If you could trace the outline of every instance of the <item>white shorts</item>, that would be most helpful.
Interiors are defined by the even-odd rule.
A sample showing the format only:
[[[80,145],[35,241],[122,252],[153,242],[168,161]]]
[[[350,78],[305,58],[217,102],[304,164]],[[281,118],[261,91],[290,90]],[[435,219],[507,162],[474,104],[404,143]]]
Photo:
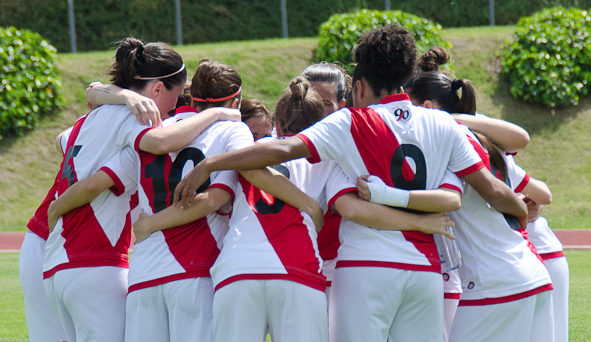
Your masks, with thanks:
[[[457,269],[442,273],[444,289],[444,330],[443,341],[446,342],[448,341],[452,325],[459,302],[462,291],[461,280]]]
[[[342,267],[335,270],[332,286],[329,310],[329,334],[331,342],[357,342],[361,341],[376,342],[390,341],[395,342],[409,341],[434,342],[441,342],[443,334],[443,286],[440,273],[413,271],[381,267]]]
[[[60,320],[66,334],[68,342],[118,342],[124,340],[125,306],[127,291],[127,284],[128,268],[104,266],[100,267],[72,268],[58,271],[52,276],[44,280],[45,291],[50,304]]]
[[[459,306],[456,313],[450,336],[449,342],[463,342],[467,341],[474,342],[505,342],[509,341],[530,342],[554,342],[552,291],[546,291],[541,293],[518,300],[499,304],[475,306]]]
[[[444,329],[443,342],[447,342],[449,339],[450,332],[460,299],[444,298]]]
[[[212,311],[214,290],[211,277],[201,277],[174,281],[160,285],[134,291],[129,293],[127,297],[127,306],[125,328],[125,342],[144,342],[148,341],[169,342],[181,342],[188,341],[211,342],[213,338],[213,315]]]
[[[21,249],[19,267],[20,280],[24,295],[26,319],[28,328],[29,338],[30,342],[53,341],[61,341],[66,340],[66,335],[57,316],[51,307],[45,293],[42,268],[44,258],[46,241],[34,233],[27,231]]]
[[[272,280],[240,280],[224,286],[215,292],[213,309],[214,313],[214,342],[264,342],[268,329],[272,342],[328,342],[328,325],[326,297],[325,293],[304,285],[288,280],[270,279]]]
[[[554,289],[552,293],[554,313],[555,342],[568,342],[569,322],[569,269],[567,261],[565,257],[560,257],[543,260],[550,275]]]

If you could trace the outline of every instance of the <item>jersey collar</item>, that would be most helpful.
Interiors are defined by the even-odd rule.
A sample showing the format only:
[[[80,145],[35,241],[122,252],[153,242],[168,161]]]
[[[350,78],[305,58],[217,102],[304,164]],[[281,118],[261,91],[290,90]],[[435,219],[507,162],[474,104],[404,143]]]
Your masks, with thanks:
[[[175,114],[177,114],[187,112],[192,112],[199,113],[199,111],[192,106],[188,105],[183,105],[185,106],[181,106],[177,108],[176,107]]]
[[[399,101],[410,101],[408,94],[404,93],[398,93],[400,94],[395,94],[387,96],[384,98],[378,103],[383,104]]]

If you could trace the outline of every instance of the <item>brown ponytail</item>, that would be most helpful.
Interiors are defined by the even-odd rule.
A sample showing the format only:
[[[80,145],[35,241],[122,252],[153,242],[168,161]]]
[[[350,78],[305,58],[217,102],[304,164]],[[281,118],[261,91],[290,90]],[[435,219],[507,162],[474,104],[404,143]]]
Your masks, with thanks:
[[[488,153],[491,163],[491,167],[495,166],[501,176],[501,180],[506,181],[508,176],[507,170],[507,166],[505,160],[503,156],[504,152],[498,145],[491,140],[485,135],[481,133],[473,131],[474,133]]]
[[[428,100],[434,102],[437,108],[452,113],[476,114],[476,93],[470,81],[466,79],[452,79],[445,73],[433,71],[423,73],[407,82],[404,86],[405,91],[412,99],[421,104]],[[461,98],[458,93],[458,89],[462,89]]]
[[[142,90],[151,80],[156,79],[161,80],[169,91],[174,87],[181,84],[185,85],[187,74],[183,62],[182,57],[168,45],[164,43],[153,43],[145,44],[140,40],[132,37],[128,37],[120,41],[115,56],[115,61],[109,69],[108,73],[111,77],[111,82],[120,87],[129,89]]]
[[[283,93],[277,103],[275,116],[277,125],[283,135],[291,135],[296,134],[309,127],[324,117],[324,106],[322,98],[315,90],[311,88],[310,84],[305,78],[300,76],[293,79],[288,87]]]

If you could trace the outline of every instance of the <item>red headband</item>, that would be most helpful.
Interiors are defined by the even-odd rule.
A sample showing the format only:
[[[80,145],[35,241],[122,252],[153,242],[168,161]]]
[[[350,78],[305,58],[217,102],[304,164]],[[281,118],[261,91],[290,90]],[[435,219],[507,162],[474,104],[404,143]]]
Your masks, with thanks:
[[[201,98],[193,97],[193,100],[197,102],[220,102],[236,97],[241,91],[241,87],[239,87],[239,89],[233,94],[225,97],[219,98],[213,99],[215,98],[204,98],[206,99]]]

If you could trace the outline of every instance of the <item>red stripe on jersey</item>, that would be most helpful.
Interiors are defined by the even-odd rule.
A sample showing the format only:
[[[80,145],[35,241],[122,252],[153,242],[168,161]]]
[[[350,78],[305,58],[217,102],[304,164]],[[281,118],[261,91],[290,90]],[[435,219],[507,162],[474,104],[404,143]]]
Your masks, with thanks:
[[[321,161],[321,159],[314,145],[309,138],[302,134],[297,134],[296,136],[302,140],[305,143],[309,150],[312,155],[312,157],[311,158],[307,158],[308,162],[313,163],[311,164],[317,163]]]
[[[168,181],[171,168],[173,163],[169,154],[158,155],[142,151],[139,153],[141,165],[140,185],[149,200],[149,204],[154,214],[170,206],[173,203],[170,201],[171,193]]]
[[[330,208],[339,197],[347,193],[352,192],[356,192],[357,190],[356,188],[352,187],[350,188],[346,188],[341,190],[336,194],[329,200],[328,205],[329,211],[330,209]]]
[[[392,102],[401,101],[410,101],[408,94],[404,93],[400,93],[398,94],[390,95],[385,97],[378,103],[383,104],[384,104]]]
[[[537,252],[537,250],[535,246],[528,238],[528,232],[523,228],[518,228],[520,229],[516,229],[524,238],[527,242],[528,247],[534,254],[539,260],[543,262],[542,258],[540,256]]]
[[[130,198],[130,210],[132,210],[136,208],[139,204],[139,198],[137,190]]]
[[[350,108],[352,121],[351,128],[351,133],[364,164],[368,170],[369,174],[377,176],[389,186],[396,186],[393,182],[391,174],[391,161],[396,150],[400,145],[393,133],[378,113],[371,109],[365,108]],[[419,232],[407,231],[401,231],[406,240],[412,243],[418,251],[425,255],[434,269],[440,270],[440,261],[433,236]],[[415,175],[406,164],[407,170],[405,179]],[[390,96],[394,99],[399,98],[395,96]],[[423,189],[411,189],[414,190],[425,190]]]
[[[114,183],[114,184],[111,188],[110,186],[110,191],[117,196],[119,196],[125,192],[125,188],[123,184],[119,178],[112,170],[107,167],[102,167],[98,170],[104,172],[111,178]]]
[[[134,291],[156,286],[179,280],[194,278],[206,277],[210,277],[209,271],[196,271],[190,272],[176,274],[156,279],[131,285],[128,289],[128,294]]]
[[[215,287],[215,291],[231,283],[242,280],[272,280],[276,279],[281,280],[288,280],[293,281],[300,284],[305,285],[318,290],[324,292],[326,288],[326,279],[322,280],[321,284],[316,281],[311,281],[305,278],[294,277],[294,275],[288,274],[241,274],[226,279],[221,282]]]
[[[270,213],[261,213],[256,208],[268,205],[272,205],[279,200],[250,184],[243,176],[238,177],[249,205],[255,214],[270,244],[290,276],[305,279],[323,288],[325,284],[325,278],[320,271],[320,261],[316,256],[316,251],[313,242],[310,237],[307,225],[303,222],[304,218],[299,210],[285,203],[280,208],[272,207]]]
[[[208,186],[210,187],[208,188],[217,188],[222,189],[228,192],[231,196],[233,201],[235,197],[235,194],[233,190],[228,186],[224,184],[218,183]]]
[[[213,265],[220,252],[217,246],[217,242],[213,236],[207,222],[207,218],[203,217],[195,221],[174,228],[162,230],[167,245],[171,253],[181,266],[188,272],[204,272],[209,274],[209,270]]]
[[[454,185],[445,183],[447,184],[442,184],[440,187],[440,189],[448,189],[456,191],[462,194],[462,192],[460,188]]]
[[[49,234],[48,223],[47,211],[50,204],[55,198],[57,191],[59,173],[55,180],[53,184],[47,195],[43,201],[35,212],[33,216],[27,224],[27,228],[40,237],[45,240],[47,240]]]
[[[140,151],[140,144],[141,140],[146,133],[152,129],[156,128],[154,127],[149,127],[144,130],[137,136],[135,141],[134,143],[134,147],[135,151],[139,153]]]
[[[64,177],[63,173],[67,162],[67,167],[70,174],[67,176],[72,176],[72,183],[77,182],[77,177],[73,159],[70,153],[71,153],[70,149],[74,148],[75,142],[80,132],[81,128],[87,117],[88,116],[84,116],[77,120],[72,130],[67,142],[67,146],[64,154],[60,170],[57,177],[58,184],[57,185],[57,193],[60,195],[66,191],[70,185],[70,181],[68,177]]]
[[[564,251],[556,251],[558,252],[553,252],[549,253],[539,254],[542,259],[542,260],[546,260],[556,258],[563,257],[565,256],[563,252]]]
[[[491,171],[490,160],[490,158],[487,152],[485,152],[481,144],[477,141],[471,136],[467,134],[467,137],[469,141],[476,151],[480,157],[482,161],[489,171]],[[463,176],[470,174],[468,173]],[[462,172],[464,171],[459,171]]]
[[[444,298],[447,299],[460,299],[461,297],[461,293],[446,293],[448,292],[444,293]]]
[[[454,173],[459,177],[464,177],[473,173],[485,167],[485,164],[482,162],[478,162],[478,163],[471,166],[463,170]]]
[[[342,261],[337,261],[336,268],[345,267],[378,267],[393,268],[409,270],[416,271],[426,271],[430,272],[441,273],[441,265],[423,265],[409,264],[393,262],[381,261],[359,260],[340,260]]]
[[[552,290],[553,288],[552,284],[547,284],[532,290],[521,293],[503,297],[492,298],[488,298],[473,300],[460,300],[459,306],[478,306],[491,305],[505,303],[518,300],[532,296],[545,291]]]
[[[65,240],[64,245],[68,258],[68,262],[57,266],[62,269],[79,267],[106,266],[128,264],[128,250],[130,246],[131,236],[131,223],[130,212],[127,213],[125,222],[118,240],[114,247],[111,243],[97,219],[90,203],[78,208],[77,208],[62,216],[63,220],[63,230],[61,235]],[[55,273],[54,269],[46,271]]]
[[[324,224],[322,230],[318,233],[317,238],[317,243],[319,251],[321,257],[324,261],[331,260],[336,258],[338,254],[338,248],[340,247],[339,234],[339,229],[342,218],[339,216],[333,214],[328,210],[324,216]]]
[[[521,192],[527,185],[530,179],[530,177],[527,173],[521,182],[515,189],[514,191],[517,193]]]

